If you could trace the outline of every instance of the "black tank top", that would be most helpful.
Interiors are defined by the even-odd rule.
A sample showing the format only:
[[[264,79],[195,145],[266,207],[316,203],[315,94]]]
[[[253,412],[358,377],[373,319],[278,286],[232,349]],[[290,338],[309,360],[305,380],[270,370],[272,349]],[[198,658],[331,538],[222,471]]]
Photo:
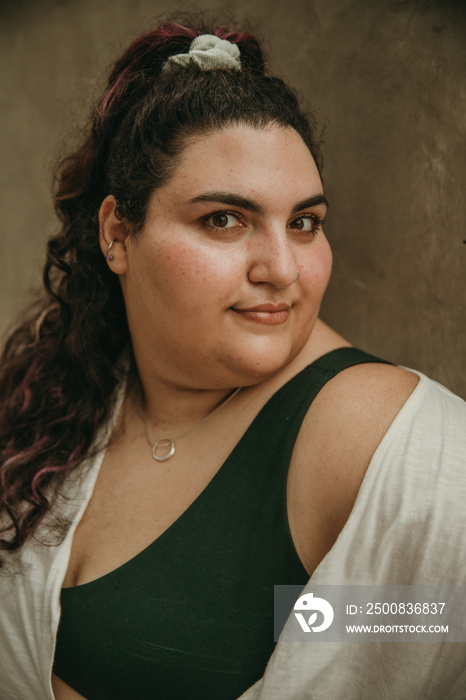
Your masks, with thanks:
[[[273,587],[279,584],[305,585],[309,577],[296,552],[289,529],[286,502],[286,488],[289,463],[299,429],[313,399],[328,380],[350,365],[382,361],[354,348],[341,348],[325,355],[290,380],[270,398],[209,484],[191,505],[159,538],[128,562],[103,577],[83,585],[61,590],[61,617],[58,632],[54,672],[88,700],[234,700],[263,675],[265,666],[274,648]],[[115,538],[132,536],[126,532],[115,534]]]

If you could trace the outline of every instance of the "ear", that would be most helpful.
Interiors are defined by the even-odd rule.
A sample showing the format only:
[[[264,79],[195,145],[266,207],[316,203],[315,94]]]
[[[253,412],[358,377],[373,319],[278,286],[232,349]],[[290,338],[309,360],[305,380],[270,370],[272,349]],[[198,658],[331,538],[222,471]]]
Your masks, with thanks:
[[[126,273],[127,269],[127,252],[126,241],[128,234],[129,227],[126,221],[119,218],[116,213],[117,205],[116,199],[113,195],[109,195],[102,202],[99,212],[99,240],[102,253],[107,258],[107,263],[112,271],[118,275],[122,275]]]

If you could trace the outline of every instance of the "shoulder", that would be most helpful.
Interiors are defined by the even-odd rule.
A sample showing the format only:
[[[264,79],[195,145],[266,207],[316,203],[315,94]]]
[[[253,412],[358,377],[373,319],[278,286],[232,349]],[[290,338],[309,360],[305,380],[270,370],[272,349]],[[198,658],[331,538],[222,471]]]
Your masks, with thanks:
[[[376,451],[378,459],[390,457],[411,466],[423,460],[423,470],[434,469],[436,463],[443,462],[443,469],[452,469],[456,463],[461,470],[466,466],[466,403],[443,386],[421,374],[394,366],[373,363],[355,366],[341,372],[328,382],[315,399],[304,422],[301,435],[302,445],[313,443],[318,450],[319,458],[324,458],[336,470],[342,470],[341,479],[353,479],[360,484]],[[330,455],[328,448],[332,444]]]
[[[363,499],[374,509],[374,519],[388,516],[387,527],[395,520],[410,523],[408,531],[413,533],[413,527],[425,536],[428,521],[432,520],[431,537],[437,541],[438,534],[434,523],[444,522],[440,529],[457,532],[458,518],[458,508],[466,496],[466,404],[442,386],[422,375],[394,366],[378,364],[358,365],[343,371],[330,380],[316,397],[304,421],[298,438],[290,467],[288,497],[290,521],[296,546],[304,564],[310,573],[333,546],[351,514],[370,464],[371,472],[365,486]]]
[[[419,382],[419,375],[396,366],[379,363],[366,363],[351,367],[339,373],[326,384],[316,397],[303,424],[302,439],[317,440],[323,448],[330,438],[335,450],[343,454],[348,452],[349,445],[353,445],[353,449],[367,465],[374,451],[400,411],[417,387]]]
[[[309,429],[314,439],[312,426],[317,422],[320,430],[326,431],[337,429],[339,434],[356,430],[359,434],[363,433],[369,442],[377,442],[387,429],[397,414],[418,385],[420,374],[383,362],[361,361],[360,351],[356,349],[323,322],[319,323],[310,339],[308,361],[318,367],[324,367],[337,372],[323,387],[312,402],[307,419],[303,424],[302,435],[304,439]],[[360,362],[340,371],[335,368],[353,361]],[[334,356],[333,351],[340,353]]]
[[[466,445],[466,403],[443,386],[422,374],[391,365],[373,363],[357,365],[341,372],[328,382],[316,398],[309,412],[308,424],[304,425],[303,438],[310,437],[310,423],[319,426],[323,435],[337,430],[341,451],[345,450],[353,442],[357,442],[360,458],[365,457],[367,465],[382,440],[393,448],[398,442],[398,449],[424,449],[439,450],[452,449],[457,455],[461,453],[464,461]],[[313,431],[312,440],[316,437]]]
[[[363,364],[344,370],[329,381],[314,400],[303,424],[296,447],[292,473],[293,492],[301,513],[312,512],[312,517],[329,537],[328,546],[333,543],[349,517],[369,466],[371,464],[371,483],[366,490],[373,488],[385,499],[395,499],[395,491],[410,513],[410,518],[425,520],[433,495],[444,510],[456,511],[459,501],[457,494],[463,491],[466,499],[466,403],[442,386],[422,375],[394,366],[379,364]]]
[[[333,545],[349,516],[374,453],[395,419],[418,385],[419,377],[411,372],[389,365],[371,363],[355,366],[344,370],[328,381],[314,400],[302,424],[290,466],[288,495],[289,511],[294,539],[303,562],[310,573]]]

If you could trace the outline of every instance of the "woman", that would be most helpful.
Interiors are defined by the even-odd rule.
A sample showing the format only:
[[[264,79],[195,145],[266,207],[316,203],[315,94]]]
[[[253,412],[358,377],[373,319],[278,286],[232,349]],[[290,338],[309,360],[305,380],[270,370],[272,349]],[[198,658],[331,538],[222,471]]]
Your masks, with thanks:
[[[319,172],[319,155],[314,131],[289,88],[265,72],[260,48],[252,36],[223,29],[165,24],[135,40],[115,65],[82,147],[61,165],[55,203],[64,228],[49,243],[44,277],[46,293],[7,339],[2,368],[2,498],[3,534],[1,698],[191,698],[418,697],[436,697],[459,682],[464,659],[432,644],[421,672],[417,650],[399,652],[393,661],[403,666],[402,682],[380,683],[374,669],[384,656],[376,643],[363,657],[360,645],[291,647],[273,642],[273,586],[277,584],[336,583],[439,583],[437,552],[443,533],[437,512],[424,502],[438,476],[419,443],[427,422],[431,431],[430,453],[444,492],[441,515],[453,522],[458,518],[449,480],[459,471],[461,440],[455,425],[466,412],[461,401],[428,379],[357,351],[317,317],[331,270],[331,252],[322,230],[327,204]],[[429,532],[433,555],[420,563],[413,548],[436,512]],[[416,532],[401,506],[415,489],[421,502],[410,502],[421,524]],[[380,530],[379,517],[389,521],[398,512],[394,533]],[[453,544],[441,550],[447,564],[457,551]]]

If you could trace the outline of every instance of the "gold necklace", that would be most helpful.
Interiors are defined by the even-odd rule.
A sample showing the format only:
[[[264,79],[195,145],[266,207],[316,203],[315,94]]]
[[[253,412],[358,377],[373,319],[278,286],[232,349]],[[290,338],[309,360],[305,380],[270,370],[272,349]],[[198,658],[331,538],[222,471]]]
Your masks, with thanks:
[[[222,408],[238,394],[241,388],[242,387],[238,387],[204,418],[186,431],[174,438],[167,437],[163,437],[154,442],[151,441],[149,436],[147,423],[138,410],[139,415],[144,424],[146,438],[148,443],[151,448],[152,456],[155,461],[162,462],[169,460],[175,453],[176,446],[175,443],[198,428],[203,424]],[[158,448],[163,449],[168,449],[167,453],[161,455],[157,454]]]

